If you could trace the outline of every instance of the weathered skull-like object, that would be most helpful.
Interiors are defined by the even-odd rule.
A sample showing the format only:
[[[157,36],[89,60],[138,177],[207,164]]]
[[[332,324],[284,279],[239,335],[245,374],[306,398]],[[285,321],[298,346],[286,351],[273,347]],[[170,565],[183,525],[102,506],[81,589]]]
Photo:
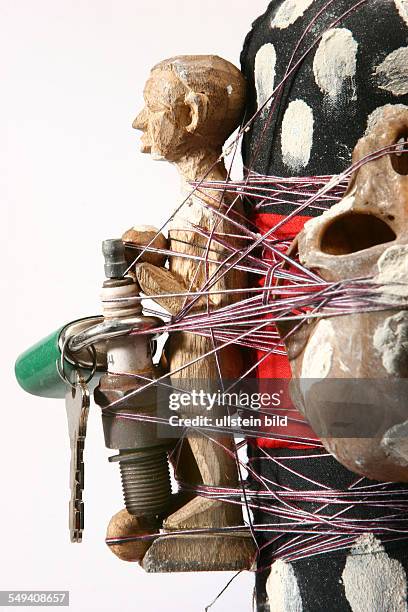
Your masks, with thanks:
[[[352,178],[345,198],[320,217],[307,222],[298,239],[299,259],[305,267],[316,272],[325,280],[334,282],[360,278],[371,280],[363,292],[367,307],[338,317],[326,307],[321,310],[322,316],[292,330],[285,341],[293,373],[292,398],[328,450],[348,469],[372,479],[383,481],[408,481],[408,154],[396,148],[395,153],[383,155],[362,165]],[[371,115],[366,135],[357,143],[352,160],[357,162],[379,150],[408,140],[408,107],[387,105]],[[380,302],[385,304],[381,310],[373,310]]]

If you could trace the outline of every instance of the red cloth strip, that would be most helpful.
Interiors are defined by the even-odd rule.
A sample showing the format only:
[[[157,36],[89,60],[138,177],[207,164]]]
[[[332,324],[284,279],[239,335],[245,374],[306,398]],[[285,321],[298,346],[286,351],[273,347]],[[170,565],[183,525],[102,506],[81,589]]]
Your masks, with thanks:
[[[257,370],[257,376],[260,380],[265,379],[277,379],[282,378],[287,379],[291,379],[291,370],[289,361],[286,355],[271,355],[259,364]],[[279,240],[292,241],[303,228],[304,224],[311,218],[304,216],[297,216],[292,218],[286,223],[281,226],[273,236]],[[284,216],[271,213],[258,213],[253,216],[252,220],[259,229],[261,233],[265,233],[285,217]],[[296,444],[285,441],[272,440],[268,438],[257,438],[254,442],[258,447],[267,448],[277,448],[310,449],[311,445]],[[292,424],[284,433],[294,437],[298,437],[316,438],[316,436],[308,425],[298,425]],[[290,409],[290,415],[302,419],[302,416],[297,412],[293,412],[294,408],[289,396],[289,394],[282,399],[282,407]],[[261,351],[257,351],[257,360],[259,360],[265,355]],[[266,281],[262,278],[261,285]],[[279,413],[283,415],[280,409]]]

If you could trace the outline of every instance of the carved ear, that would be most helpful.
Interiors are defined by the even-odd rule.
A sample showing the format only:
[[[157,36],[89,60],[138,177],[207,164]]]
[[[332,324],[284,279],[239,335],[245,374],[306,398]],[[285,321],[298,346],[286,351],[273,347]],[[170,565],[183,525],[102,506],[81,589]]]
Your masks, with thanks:
[[[197,93],[190,91],[185,98],[185,102],[188,107],[189,105],[191,116],[191,120],[190,124],[186,128],[186,130],[191,133],[194,133],[201,124],[206,120],[208,111],[208,98],[206,94],[201,93]]]

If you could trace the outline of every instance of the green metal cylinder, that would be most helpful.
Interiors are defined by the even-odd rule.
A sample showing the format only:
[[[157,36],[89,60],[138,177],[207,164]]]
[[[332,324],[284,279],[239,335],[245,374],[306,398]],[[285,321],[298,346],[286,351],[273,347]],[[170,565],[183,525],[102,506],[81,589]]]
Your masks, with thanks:
[[[91,317],[72,322],[60,328],[35,344],[19,356],[15,365],[15,373],[17,381],[24,390],[33,395],[49,398],[64,398],[67,390],[67,385],[61,378],[58,371],[57,364],[61,359],[61,351],[65,341],[69,337],[101,322],[104,317]],[[67,376],[71,377],[75,364],[79,364],[85,378],[92,369],[91,358],[87,351],[81,351],[75,354],[74,360],[67,350],[64,361],[64,370]],[[106,371],[106,355],[105,346],[96,347],[97,371],[101,372]],[[92,382],[92,387],[96,386],[101,374],[95,376]]]

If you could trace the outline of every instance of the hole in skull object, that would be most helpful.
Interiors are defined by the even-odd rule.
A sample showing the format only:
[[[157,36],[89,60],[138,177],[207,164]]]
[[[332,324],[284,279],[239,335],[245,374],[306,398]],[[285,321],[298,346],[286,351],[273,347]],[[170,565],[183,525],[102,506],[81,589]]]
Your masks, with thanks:
[[[404,131],[400,132],[395,142],[396,146],[396,152],[391,155],[391,163],[394,171],[401,175],[408,175],[408,127]]]
[[[395,240],[396,236],[392,229],[383,221],[375,216],[370,214],[356,213],[349,213],[338,218],[327,227],[322,237],[320,248],[325,254],[344,255],[361,251],[377,245],[390,242]]]

